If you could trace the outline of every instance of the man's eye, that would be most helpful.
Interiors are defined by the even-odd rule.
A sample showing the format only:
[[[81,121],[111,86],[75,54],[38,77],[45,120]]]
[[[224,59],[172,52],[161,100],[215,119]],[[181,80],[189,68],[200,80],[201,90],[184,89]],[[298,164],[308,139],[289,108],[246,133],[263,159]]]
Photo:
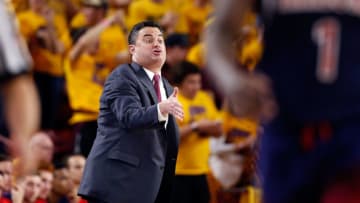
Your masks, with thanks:
[[[149,38],[147,38],[143,40],[147,43],[152,43],[153,41],[153,39]]]

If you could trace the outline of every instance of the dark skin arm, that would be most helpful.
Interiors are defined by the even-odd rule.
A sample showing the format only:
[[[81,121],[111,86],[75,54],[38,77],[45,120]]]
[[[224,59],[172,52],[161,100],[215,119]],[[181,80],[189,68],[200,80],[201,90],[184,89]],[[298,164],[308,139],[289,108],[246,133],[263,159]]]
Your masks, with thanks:
[[[233,0],[221,1],[215,0],[215,13],[217,14],[214,21],[206,33],[207,59],[209,71],[216,79],[217,88],[222,91],[229,102],[228,104],[231,111],[234,115],[241,117],[248,117],[256,120],[260,119],[267,120],[271,119],[275,114],[276,108],[271,89],[271,85],[269,79],[263,75],[254,73],[252,74],[240,71],[236,64],[235,47],[231,46],[239,35],[239,28],[243,22],[244,14],[253,4],[253,0],[241,0],[243,1]]]
[[[21,157],[21,165],[19,175],[25,174],[35,169],[36,165],[33,160],[32,154],[28,152],[28,143],[32,135],[39,129],[40,109],[38,97],[36,89],[31,75],[21,75],[14,78],[4,84],[1,89],[4,96],[4,104],[5,114],[12,142],[11,149],[13,155]]]

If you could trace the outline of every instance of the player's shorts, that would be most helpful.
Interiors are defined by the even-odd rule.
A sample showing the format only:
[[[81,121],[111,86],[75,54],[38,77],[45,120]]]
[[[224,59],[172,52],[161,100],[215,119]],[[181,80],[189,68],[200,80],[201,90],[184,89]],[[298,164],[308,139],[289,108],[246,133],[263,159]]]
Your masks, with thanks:
[[[265,127],[265,134],[261,136],[260,151],[260,171],[263,182],[264,196],[265,203],[304,203],[319,202],[324,192],[323,190],[329,185],[334,178],[343,173],[349,169],[360,165],[360,119],[350,119],[335,123],[331,123],[331,137],[326,139],[320,139],[319,135],[319,131],[315,126],[314,147],[309,149],[304,148],[302,141],[302,130],[305,126],[288,122],[288,121],[277,119]],[[350,173],[344,175],[348,177],[353,175]]]

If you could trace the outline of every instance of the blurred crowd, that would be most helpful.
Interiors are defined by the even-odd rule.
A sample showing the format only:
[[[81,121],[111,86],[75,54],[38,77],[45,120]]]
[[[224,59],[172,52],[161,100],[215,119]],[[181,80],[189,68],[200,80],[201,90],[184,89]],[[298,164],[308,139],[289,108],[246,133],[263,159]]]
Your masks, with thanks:
[[[257,137],[262,128],[254,118],[236,118],[231,115],[226,100],[218,89],[214,89],[216,78],[208,77],[204,56],[206,48],[203,42],[203,34],[212,20],[213,6],[211,0],[6,0],[16,16],[20,31],[26,42],[33,61],[32,73],[39,95],[41,107],[41,130],[33,136],[29,144],[34,158],[41,162],[38,170],[32,174],[20,179],[16,178],[16,168],[21,160],[8,156],[8,149],[11,143],[6,137],[8,133],[6,127],[2,126],[0,131],[5,137],[1,137],[2,150],[0,158],[0,189],[2,197],[0,202],[47,202],[51,203],[86,202],[76,195],[86,158],[90,150],[96,134],[99,109],[99,100],[107,75],[120,64],[130,62],[127,44],[127,32],[136,23],[145,20],[154,20],[164,27],[167,56],[162,75],[173,85],[179,87],[179,100],[184,105],[185,119],[179,122],[181,138],[176,173],[176,177],[201,176],[208,184],[204,186],[184,185],[178,186],[185,190],[190,189],[194,191],[194,198],[208,195],[211,202],[254,202],[253,196],[258,196],[259,178],[255,174]],[[238,50],[237,61],[241,70],[252,72],[262,53],[262,31],[261,22],[254,13],[247,13],[245,22],[239,25],[239,32],[243,34],[233,44]]]

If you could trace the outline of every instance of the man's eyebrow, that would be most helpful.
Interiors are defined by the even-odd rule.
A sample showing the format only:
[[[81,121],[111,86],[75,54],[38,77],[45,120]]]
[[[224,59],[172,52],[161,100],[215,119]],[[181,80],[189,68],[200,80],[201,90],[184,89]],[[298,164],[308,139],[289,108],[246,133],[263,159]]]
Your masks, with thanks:
[[[150,34],[144,34],[144,37],[152,37],[154,35]],[[163,34],[161,33],[157,35],[163,37]]]

